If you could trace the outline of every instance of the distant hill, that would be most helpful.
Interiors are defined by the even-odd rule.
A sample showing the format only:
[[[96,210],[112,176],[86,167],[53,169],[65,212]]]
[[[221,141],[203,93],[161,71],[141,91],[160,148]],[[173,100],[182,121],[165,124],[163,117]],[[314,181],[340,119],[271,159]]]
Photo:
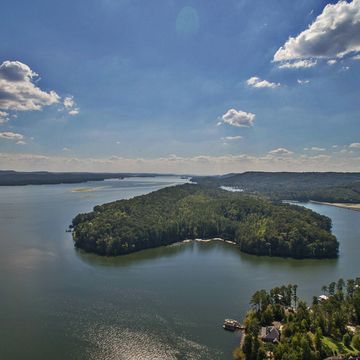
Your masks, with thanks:
[[[244,172],[246,173],[228,174],[220,176],[193,177],[192,181],[205,185],[216,186],[228,186],[242,189],[247,192],[255,192],[264,194],[274,199],[281,199],[305,201],[311,200],[329,202],[356,203],[360,203],[360,173],[350,173],[328,172],[323,173],[315,172],[305,172],[301,173],[289,172]]]
[[[148,177],[159,176],[159,174],[133,173],[101,173],[79,172],[48,172],[44,171],[34,172],[20,172],[9,170],[0,170],[0,186],[30,185],[52,184],[69,183],[80,183],[90,181],[100,181],[113,178],[134,177]]]

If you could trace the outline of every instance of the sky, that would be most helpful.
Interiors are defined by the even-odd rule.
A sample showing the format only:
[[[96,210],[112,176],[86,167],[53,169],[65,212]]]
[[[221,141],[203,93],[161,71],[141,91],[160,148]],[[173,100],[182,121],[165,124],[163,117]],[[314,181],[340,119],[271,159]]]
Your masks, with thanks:
[[[272,171],[360,171],[360,0],[344,1],[296,0],[152,0],[64,0],[60,1],[38,0],[3,0],[0,15],[0,169],[66,171],[154,172],[192,174],[218,174],[253,170]]]

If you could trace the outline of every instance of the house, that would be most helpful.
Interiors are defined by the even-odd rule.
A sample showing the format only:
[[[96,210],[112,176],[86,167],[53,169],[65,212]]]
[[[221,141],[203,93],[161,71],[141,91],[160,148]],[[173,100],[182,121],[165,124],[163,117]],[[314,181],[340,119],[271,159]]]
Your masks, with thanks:
[[[280,339],[280,331],[274,326],[269,326],[265,327],[262,327],[260,331],[260,337],[262,341],[267,342],[273,342],[271,343],[278,342]]]

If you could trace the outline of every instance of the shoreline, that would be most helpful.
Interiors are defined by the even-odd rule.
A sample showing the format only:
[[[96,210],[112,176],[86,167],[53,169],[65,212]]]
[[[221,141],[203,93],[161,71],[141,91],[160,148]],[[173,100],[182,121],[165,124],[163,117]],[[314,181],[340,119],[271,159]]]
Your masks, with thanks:
[[[195,239],[188,239],[177,242],[178,243],[182,243],[199,242],[206,243],[214,241],[219,241],[227,243],[233,245],[237,245],[234,241],[226,240],[225,240],[221,238],[202,239],[197,238]]]
[[[347,209],[355,211],[360,211],[360,204],[358,203],[339,203],[323,202],[311,200],[308,201],[311,203],[323,205],[333,206],[335,207]]]

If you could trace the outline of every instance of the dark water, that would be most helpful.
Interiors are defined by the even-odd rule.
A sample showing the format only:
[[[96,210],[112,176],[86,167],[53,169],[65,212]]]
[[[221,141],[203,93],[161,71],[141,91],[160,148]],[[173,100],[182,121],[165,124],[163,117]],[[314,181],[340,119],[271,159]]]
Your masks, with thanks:
[[[231,359],[231,351],[238,342],[236,334],[225,332],[221,327],[223,319],[229,317],[241,319],[247,309],[250,296],[256,289],[291,283],[299,284],[299,294],[309,301],[313,294],[318,294],[322,285],[336,279],[360,276],[360,212],[312,204],[306,206],[332,218],[335,232],[340,242],[340,256],[338,260],[296,260],[250,256],[241,253],[232,245],[218,242],[177,244],[172,246],[149,250],[118,258],[103,258],[74,251],[70,234],[64,232],[73,216],[80,212],[89,211],[94,205],[142,194],[183,180],[175,178],[149,178],[74,185],[28,186],[22,187],[0,187],[0,285],[0,359]],[[73,188],[99,188],[93,192],[72,192]]]

